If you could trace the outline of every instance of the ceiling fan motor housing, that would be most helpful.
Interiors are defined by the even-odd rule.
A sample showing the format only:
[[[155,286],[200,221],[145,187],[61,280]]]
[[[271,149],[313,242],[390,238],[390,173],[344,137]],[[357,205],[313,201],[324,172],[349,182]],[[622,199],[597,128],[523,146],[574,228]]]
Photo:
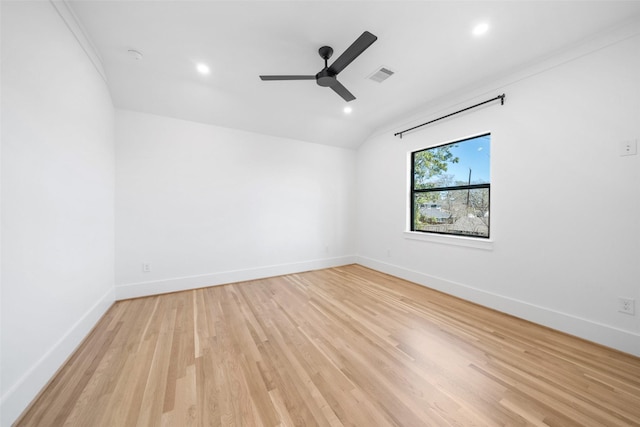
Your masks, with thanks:
[[[332,56],[333,52],[332,48],[328,46],[322,46],[318,51],[319,55],[324,59],[325,63],[325,68],[319,72],[316,76],[316,81],[319,86],[325,87],[329,87],[336,81],[335,75],[337,74],[329,72],[328,63],[328,59]]]
[[[335,83],[336,79],[335,74],[331,72],[328,68],[325,68],[317,74],[316,75],[316,81],[319,86],[325,87],[329,87],[333,85]]]

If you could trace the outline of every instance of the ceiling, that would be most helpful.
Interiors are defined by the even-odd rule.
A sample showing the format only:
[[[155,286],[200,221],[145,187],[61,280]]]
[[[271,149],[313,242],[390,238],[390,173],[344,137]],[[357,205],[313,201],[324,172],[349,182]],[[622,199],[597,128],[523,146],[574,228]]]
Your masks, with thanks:
[[[436,100],[506,75],[598,34],[634,20],[640,15],[640,1],[370,1],[108,1],[68,0],[69,4],[101,58],[114,104],[118,108],[144,112],[306,141],[351,148],[357,147],[372,133],[417,111]],[[333,47],[335,60],[365,29],[376,35],[379,39],[337,77],[358,98],[348,104],[354,109],[351,114],[344,114],[345,101],[328,88],[319,87],[314,81],[260,81],[260,74],[315,74],[325,66],[317,51],[323,44]],[[383,83],[372,82],[368,77],[382,65],[396,73]],[[483,37],[472,36],[472,28],[480,22],[487,22],[491,28]],[[211,69],[209,76],[196,72],[196,63],[206,63]],[[129,48],[140,51],[144,57],[138,61],[128,53]]]

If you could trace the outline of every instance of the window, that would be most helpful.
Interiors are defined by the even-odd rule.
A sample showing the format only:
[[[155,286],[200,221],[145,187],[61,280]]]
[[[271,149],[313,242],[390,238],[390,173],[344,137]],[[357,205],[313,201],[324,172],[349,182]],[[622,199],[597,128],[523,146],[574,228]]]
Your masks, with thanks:
[[[489,238],[490,222],[490,133],[418,151],[411,153],[411,231],[473,237]]]

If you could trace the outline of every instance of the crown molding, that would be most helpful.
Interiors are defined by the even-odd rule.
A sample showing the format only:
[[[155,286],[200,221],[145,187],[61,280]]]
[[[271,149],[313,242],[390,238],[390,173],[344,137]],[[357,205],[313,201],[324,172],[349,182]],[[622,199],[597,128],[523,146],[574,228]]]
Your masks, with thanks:
[[[66,0],[49,0],[57,12],[77,41],[104,81],[107,83],[107,79],[102,60],[95,47],[86,33],[82,25]]]

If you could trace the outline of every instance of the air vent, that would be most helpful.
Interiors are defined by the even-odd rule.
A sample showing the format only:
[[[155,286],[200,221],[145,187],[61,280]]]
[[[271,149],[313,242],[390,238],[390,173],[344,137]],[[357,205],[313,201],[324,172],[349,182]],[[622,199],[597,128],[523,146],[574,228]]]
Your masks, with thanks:
[[[389,69],[384,67],[381,67],[368,77],[368,78],[376,82],[380,83],[382,82],[394,74],[394,72]]]

